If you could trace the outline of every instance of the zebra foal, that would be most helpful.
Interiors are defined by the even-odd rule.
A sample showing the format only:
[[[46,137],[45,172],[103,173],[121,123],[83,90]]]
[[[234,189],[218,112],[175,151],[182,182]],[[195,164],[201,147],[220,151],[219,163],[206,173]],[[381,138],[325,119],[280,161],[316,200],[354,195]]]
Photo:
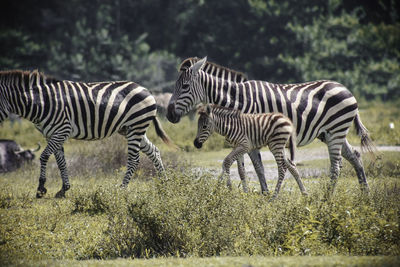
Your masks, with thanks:
[[[41,198],[48,191],[45,187],[46,177],[46,166],[50,155],[54,154],[62,179],[62,187],[55,197],[65,197],[65,193],[70,187],[64,154],[63,145],[68,138],[72,138],[80,140],[99,140],[110,136],[116,132],[126,137],[128,144],[127,170],[121,186],[127,186],[139,163],[139,151],[144,152],[152,161],[159,173],[164,170],[159,151],[146,137],[146,131],[152,121],[155,125],[156,133],[165,143],[170,144],[170,140],[163,130],[156,116],[156,106],[154,97],[143,87],[129,81],[87,83],[67,81],[54,79],[36,71],[17,71],[0,71],[0,123],[8,117],[9,113],[14,113],[33,122],[35,126],[46,138],[48,143],[40,157],[40,171],[39,184],[36,197]]]
[[[207,105],[199,108],[199,115],[197,136],[194,142],[195,147],[201,148],[203,144],[214,131],[225,137],[228,142],[234,147],[231,153],[225,158],[223,162],[221,178],[226,176],[228,186],[231,187],[230,172],[230,168],[234,161],[237,161],[240,178],[245,192],[247,192],[247,187],[243,159],[244,154],[256,149],[260,149],[267,145],[275,158],[278,168],[278,180],[273,197],[276,198],[278,194],[287,168],[294,177],[302,193],[306,195],[307,193],[294,163],[296,140],[295,130],[291,121],[282,114],[278,113],[258,114],[244,114],[237,110],[221,107],[214,105]],[[285,155],[285,146],[289,143],[291,158],[287,159]]]

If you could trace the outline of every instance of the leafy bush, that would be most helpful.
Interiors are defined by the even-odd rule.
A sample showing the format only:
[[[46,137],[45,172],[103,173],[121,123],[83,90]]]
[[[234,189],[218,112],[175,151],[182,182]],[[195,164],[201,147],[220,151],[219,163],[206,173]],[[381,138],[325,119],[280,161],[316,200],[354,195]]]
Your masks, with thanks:
[[[111,259],[121,257],[130,258],[164,256],[202,256],[287,255],[398,255],[400,251],[398,242],[400,238],[399,217],[400,189],[399,180],[388,176],[370,179],[371,194],[365,197],[360,192],[357,180],[354,176],[341,176],[337,189],[330,200],[323,199],[328,177],[304,180],[309,193],[309,197],[302,197],[293,179],[286,180],[278,199],[268,203],[269,198],[253,191],[247,194],[235,187],[231,190],[210,175],[199,175],[192,172],[190,166],[178,164],[183,159],[172,156],[171,161],[178,167],[176,171],[169,171],[165,178],[152,177],[144,172],[138,172],[126,190],[119,189],[121,173],[103,173],[74,177],[66,199],[56,200],[51,193],[58,191],[60,184],[59,178],[49,178],[47,183],[49,194],[42,200],[35,200],[35,189],[37,181],[37,171],[31,170],[7,174],[0,177],[1,188],[0,193],[0,262],[14,262],[18,259],[35,260],[52,258],[59,259]],[[393,158],[387,158],[387,162],[393,162]],[[173,154],[166,153],[165,158]]]
[[[66,199],[54,199],[54,194],[61,188],[61,180],[53,157],[51,157],[46,186],[49,193],[42,199],[35,198],[39,174],[38,160],[33,166],[0,176],[0,263],[18,264],[19,259],[31,260],[58,259],[103,259],[169,256],[234,256],[257,255],[271,256],[284,255],[399,255],[400,223],[398,215],[400,211],[399,152],[384,152],[377,161],[364,156],[364,162],[371,190],[369,196],[361,195],[353,168],[345,162],[336,190],[331,199],[324,199],[328,177],[322,177],[305,179],[304,183],[310,195],[306,198],[302,197],[293,179],[285,180],[279,198],[273,202],[268,202],[270,196],[262,196],[253,189],[246,195],[235,187],[230,191],[211,174],[202,174],[193,171],[189,156],[198,156],[201,151],[187,152],[171,150],[156,136],[151,126],[147,136],[161,149],[163,161],[167,169],[166,177],[158,177],[153,171],[152,163],[142,155],[140,165],[126,191],[119,188],[125,169],[126,143],[123,137],[117,135],[109,139],[94,142],[68,141],[65,146],[66,157],[71,175],[71,187]],[[363,121],[370,130],[377,144],[388,137],[375,135],[375,130],[397,116],[398,111],[391,106],[383,108],[381,103],[373,103],[365,110],[361,104]],[[43,137],[31,128],[31,123],[24,121],[11,128],[5,123],[0,129],[0,135],[9,138],[13,136],[26,147],[32,146]],[[178,126],[162,121],[163,127],[178,146],[192,146],[196,126],[186,117]],[[374,115],[376,111],[381,112],[379,116]]]
[[[108,227],[103,238],[89,257],[99,258],[171,256],[262,255],[331,255],[335,254],[352,255],[396,255],[400,248],[396,241],[400,238],[397,214],[399,207],[396,203],[400,200],[396,190],[387,190],[387,186],[372,191],[370,197],[361,196],[356,181],[339,184],[337,192],[331,200],[326,201],[322,199],[324,187],[318,184],[310,189],[312,193],[309,198],[301,198],[299,191],[284,191],[277,202],[268,203],[268,197],[253,193],[245,194],[236,189],[230,191],[223,184],[207,176],[196,177],[171,172],[166,180],[155,180],[141,188],[137,188],[123,197],[122,206],[110,205],[111,210],[107,211],[108,217]],[[391,204],[384,207],[388,200]],[[373,188],[379,185],[374,183]]]

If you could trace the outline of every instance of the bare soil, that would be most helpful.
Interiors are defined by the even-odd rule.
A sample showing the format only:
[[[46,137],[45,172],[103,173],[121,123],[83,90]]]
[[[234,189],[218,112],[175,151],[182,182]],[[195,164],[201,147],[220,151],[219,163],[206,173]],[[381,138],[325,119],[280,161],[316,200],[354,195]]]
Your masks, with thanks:
[[[329,174],[329,156],[327,147],[323,146],[313,148],[301,147],[297,149],[295,160],[301,177],[303,178],[317,177],[323,174]],[[261,151],[261,155],[264,165],[265,176],[267,180],[273,180],[277,179],[278,175],[277,167],[273,156],[270,151]],[[246,178],[250,181],[254,181],[259,182],[256,173],[249,157],[245,155]],[[393,151],[400,152],[400,146],[377,146],[378,151]],[[236,162],[231,168],[231,179],[239,179],[239,178]],[[287,177],[291,176],[287,171],[286,176]],[[356,150],[360,151],[359,146]],[[222,158],[221,163],[222,165]]]

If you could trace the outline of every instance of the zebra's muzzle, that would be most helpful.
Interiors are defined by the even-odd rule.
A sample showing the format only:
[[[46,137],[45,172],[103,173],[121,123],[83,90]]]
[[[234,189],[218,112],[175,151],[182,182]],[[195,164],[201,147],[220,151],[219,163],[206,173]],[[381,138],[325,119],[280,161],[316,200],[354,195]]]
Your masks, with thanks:
[[[202,142],[201,144],[197,138],[194,140],[194,146],[199,149],[202,147]]]
[[[178,123],[180,120],[180,116],[176,113],[175,108],[175,103],[170,103],[168,106],[167,110],[167,114],[166,116],[169,122],[170,121],[172,123]]]

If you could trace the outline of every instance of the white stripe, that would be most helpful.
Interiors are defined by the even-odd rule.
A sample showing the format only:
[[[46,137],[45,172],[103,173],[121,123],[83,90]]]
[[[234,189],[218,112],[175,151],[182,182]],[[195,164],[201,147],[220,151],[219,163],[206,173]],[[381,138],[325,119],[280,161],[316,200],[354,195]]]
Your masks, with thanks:
[[[322,83],[321,85],[314,89],[308,94],[307,103],[306,109],[303,111],[302,116],[302,123],[299,134],[298,133],[299,139],[300,141],[306,133],[310,129],[305,129],[305,126],[308,115],[311,110],[313,106],[313,98],[314,96],[319,90],[324,89],[325,83]],[[302,143],[307,142],[304,139]]]
[[[110,130],[109,128],[107,131],[107,136],[106,134],[106,130],[107,118],[109,117],[111,109],[115,104],[114,102],[116,97],[118,93],[130,85],[133,85],[133,83],[126,83],[121,86],[117,88],[113,89],[113,90],[108,101],[106,109],[104,115],[102,128],[101,133],[101,137],[109,136],[111,128]]]
[[[81,96],[82,94],[82,99],[84,103],[85,111],[81,111],[81,112],[85,112],[86,116],[86,123],[89,123],[91,120],[91,116],[89,108],[88,100],[86,96],[85,92],[81,86],[81,84],[80,83],[76,83],[76,87],[79,89]],[[79,126],[81,131],[81,135],[80,135],[76,138],[83,138],[86,133],[87,137],[86,138],[90,137],[89,136],[90,127],[87,126],[89,125],[84,125],[84,123],[82,119],[80,118],[83,116],[79,116]]]
[[[120,104],[119,107],[117,114],[114,118],[112,122],[109,130],[111,131],[116,125],[117,122],[122,115],[126,108],[126,106],[130,99],[144,90],[144,88],[139,86],[130,92]],[[130,112],[124,117],[127,118],[130,116],[128,114],[132,114],[134,112],[138,110],[140,110],[140,102],[137,106],[136,104],[135,106],[132,110],[131,108]],[[125,122],[123,119],[120,123],[120,124],[117,129],[121,127]],[[152,97],[152,98],[155,103],[154,97]],[[106,134],[111,134],[109,133],[108,133]]]
[[[94,125],[94,136],[92,136],[96,139],[100,138],[99,134],[99,130],[98,128],[100,116],[99,117],[99,112],[100,108],[102,105],[101,100],[103,95],[106,91],[113,83],[108,83],[110,84],[106,84],[103,88],[101,88],[98,92],[97,98],[95,102],[95,106]]]

